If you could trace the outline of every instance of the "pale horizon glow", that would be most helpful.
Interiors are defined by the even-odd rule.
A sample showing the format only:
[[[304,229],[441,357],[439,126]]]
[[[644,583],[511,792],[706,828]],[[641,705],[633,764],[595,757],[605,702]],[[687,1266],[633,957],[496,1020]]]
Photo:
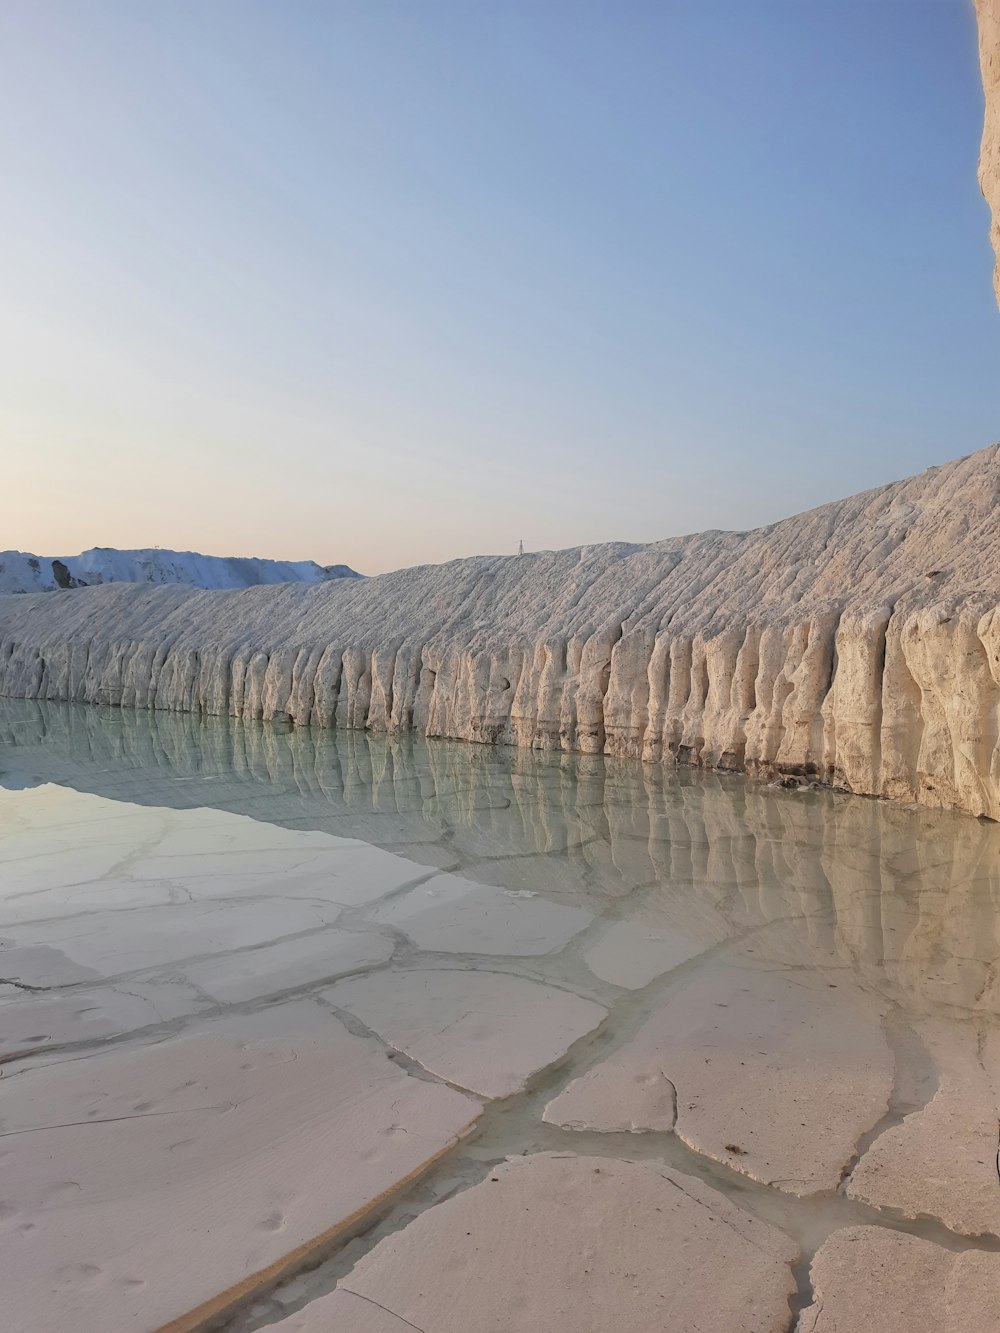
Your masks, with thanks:
[[[0,278],[0,547],[66,556],[97,545],[348,564],[366,574],[475,554],[663,538],[707,528],[750,528],[982,448],[1000,438],[1000,321],[992,289],[987,210],[975,180],[983,101],[969,0],[718,0],[647,0],[496,6],[393,0],[172,0],[1,0],[0,5],[0,241],[5,259]]]

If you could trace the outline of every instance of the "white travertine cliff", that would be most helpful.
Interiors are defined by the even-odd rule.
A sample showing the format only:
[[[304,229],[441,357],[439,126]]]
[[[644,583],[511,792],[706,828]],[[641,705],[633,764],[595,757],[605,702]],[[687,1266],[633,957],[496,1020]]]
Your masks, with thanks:
[[[991,240],[998,257],[995,279],[998,301],[1000,301],[1000,0],[976,0],[979,34],[980,57],[986,101],[986,107],[980,161],[980,181],[984,195],[992,210]]]
[[[1000,445],[941,467],[749,533],[709,532],[643,546],[612,544],[518,557],[482,557],[360,580],[215,591],[124,584],[0,599],[0,693],[24,698],[61,699],[364,728],[709,765],[816,778],[852,790],[1000,818]]]

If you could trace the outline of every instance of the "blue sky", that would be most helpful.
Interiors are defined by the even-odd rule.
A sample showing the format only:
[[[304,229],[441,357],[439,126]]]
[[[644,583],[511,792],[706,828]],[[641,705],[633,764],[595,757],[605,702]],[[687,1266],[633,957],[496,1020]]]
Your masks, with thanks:
[[[1000,318],[993,298],[987,212],[975,178],[982,109],[972,6],[964,0],[762,0],[453,2],[2,0],[0,13],[0,407],[0,545],[64,554],[92,545],[189,547],[215,553],[346,561],[367,572],[485,552],[662,537],[708,527],[750,527],[980,448],[1000,437]]]

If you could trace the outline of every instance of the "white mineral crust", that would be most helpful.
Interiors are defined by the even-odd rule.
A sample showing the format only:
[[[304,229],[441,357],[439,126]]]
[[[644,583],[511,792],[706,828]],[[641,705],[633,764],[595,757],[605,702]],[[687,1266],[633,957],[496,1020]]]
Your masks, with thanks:
[[[1000,818],[1000,456],[993,446],[946,465],[748,533],[709,532],[643,546],[613,544],[515,557],[480,557],[363,579],[214,591],[115,584],[64,593],[0,598],[0,693],[27,698],[82,701],[421,734],[701,764],[818,779],[852,790]]]

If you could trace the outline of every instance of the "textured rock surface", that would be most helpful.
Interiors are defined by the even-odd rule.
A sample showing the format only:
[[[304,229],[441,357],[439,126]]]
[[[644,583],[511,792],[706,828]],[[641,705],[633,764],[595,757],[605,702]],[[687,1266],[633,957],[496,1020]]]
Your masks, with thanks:
[[[766,1184],[800,1195],[835,1189],[861,1138],[887,1110],[894,1063],[881,1030],[879,1012],[844,981],[833,987],[820,976],[730,968],[708,969],[652,1014],[630,1043],[567,1088],[545,1110],[546,1121],[578,1130],[674,1130],[694,1149]]]
[[[676,1120],[676,1087],[663,1070],[664,1060],[656,1049],[649,1049],[641,1039],[573,1081],[545,1108],[545,1121],[570,1130],[616,1133],[668,1132],[674,1128]]]
[[[962,1027],[925,1024],[920,1033],[938,1068],[938,1086],[929,1103],[880,1135],[859,1161],[848,1186],[849,1196],[913,1219],[930,1215],[952,1230],[969,1236],[1000,1235],[1000,1189],[997,1178],[997,1129],[1000,1106],[1000,1035],[995,1028],[976,1030],[970,1025]],[[999,1284],[1000,1258],[996,1259]]]
[[[323,1007],[305,1000],[252,1016],[227,1019],[150,1047],[112,1050],[83,1059],[27,1068],[0,1082],[0,1110],[5,1134],[0,1259],[5,1328],[27,1332],[124,1333],[156,1329],[211,1300],[226,1308],[226,1289],[255,1286],[255,1275],[318,1243],[446,1150],[477,1116],[480,1104],[452,1089],[408,1077],[389,1063],[378,1044],[349,1035]],[[195,1317],[177,1328],[201,1327]]]
[[[530,1076],[561,1057],[572,1043],[599,1025],[607,1010],[574,994],[513,976],[463,970],[422,969],[343,981],[324,994],[331,1004],[354,1015],[392,1047],[402,1051],[436,1076],[490,1098],[505,1097],[520,1090]]]
[[[181,552],[159,548],[128,550],[94,548],[76,556],[42,557],[19,551],[0,551],[0,593],[22,593],[75,588],[115,582],[131,582],[145,584],[177,584],[205,588],[243,588],[256,585],[292,582],[316,583],[338,578],[356,578],[361,577],[346,565],[321,566],[312,561],[293,562],[243,557],[206,556],[196,552]]]
[[[995,275],[997,297],[1000,302],[1000,0],[975,0],[979,26],[979,37],[981,68],[986,99],[986,108],[980,160],[980,181],[984,195],[992,210],[991,240],[998,257],[998,265]]]
[[[801,1314],[797,1333],[920,1333],[994,1333],[1000,1326],[1000,1285],[997,1254],[978,1251],[952,1252],[913,1236],[881,1228],[861,1226],[836,1230],[819,1250],[811,1266],[814,1300]]]
[[[335,1292],[273,1326],[274,1333],[395,1332],[407,1326],[436,1333],[529,1333],[601,1333],[627,1326],[629,1333],[663,1333],[664,1329],[732,1333],[785,1333],[789,1319],[788,1298],[794,1286],[789,1267],[797,1251],[789,1238],[743,1211],[699,1181],[656,1164],[541,1154],[502,1163],[485,1182],[434,1208],[363,1258]]]
[[[58,596],[0,598],[0,692],[19,697],[75,700],[426,733],[468,739],[811,775],[850,789],[1000,817],[1000,460],[995,446],[942,467],[750,533],[710,532],[642,547],[610,545],[510,558],[483,557],[361,580],[217,591],[111,585]]]

